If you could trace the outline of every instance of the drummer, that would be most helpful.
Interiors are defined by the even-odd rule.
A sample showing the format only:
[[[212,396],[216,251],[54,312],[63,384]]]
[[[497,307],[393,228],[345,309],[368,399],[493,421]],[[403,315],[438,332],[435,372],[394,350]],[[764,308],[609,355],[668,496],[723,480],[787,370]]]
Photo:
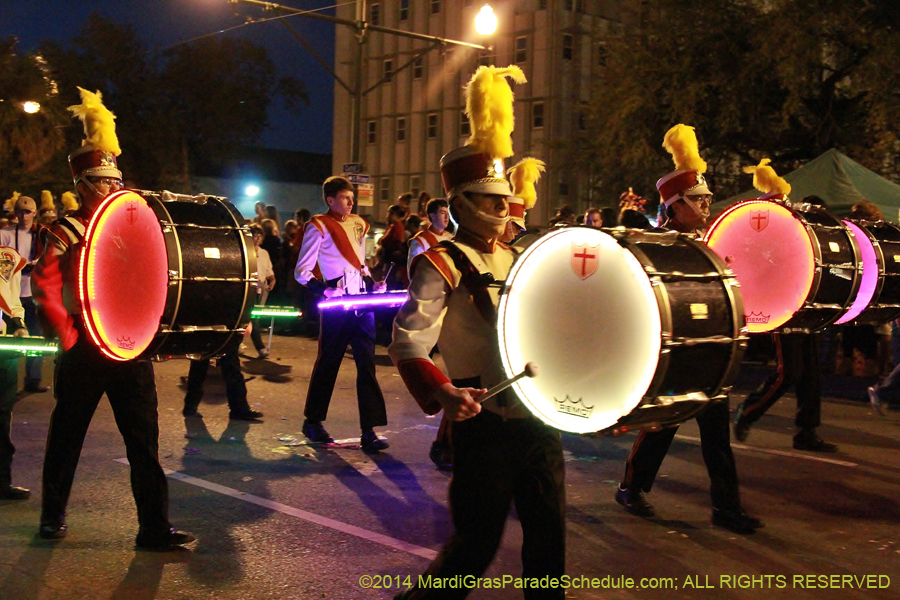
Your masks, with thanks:
[[[304,413],[303,434],[313,442],[326,444],[335,442],[324,426],[337,377],[347,346],[351,346],[357,369],[356,389],[360,413],[361,447],[366,453],[374,453],[389,447],[387,440],[376,435],[373,427],[387,425],[385,402],[375,374],[375,321],[373,312],[346,310],[339,308],[320,311],[319,353],[310,378]],[[366,292],[364,277],[370,278],[365,262],[365,236],[369,226],[363,218],[352,213],[354,202],[353,185],[344,177],[332,176],[323,183],[323,198],[328,208],[327,213],[314,216],[306,226],[295,272],[297,282],[328,298],[336,298],[346,294],[357,294]],[[384,289],[384,283],[375,283],[375,288]]]
[[[158,460],[158,436],[157,397],[153,366],[149,360],[117,361],[104,356],[86,333],[78,299],[78,267],[87,223],[105,198],[122,187],[122,174],[117,167],[116,157],[121,153],[115,133],[114,115],[102,104],[100,95],[80,88],[82,104],[68,108],[83,121],[87,140],[68,157],[81,209],[45,230],[44,250],[33,271],[34,295],[47,337],[59,339],[60,347],[54,377],[55,407],[51,415],[43,469],[42,511],[39,533],[44,539],[59,540],[67,535],[66,508],[85,435],[100,399],[106,393],[125,443],[139,523],[136,545],[141,548],[165,550],[193,541],[195,536],[174,529],[169,522],[167,480]]]
[[[663,145],[673,156],[676,169],[657,182],[664,214],[663,229],[695,234],[706,225],[712,193],[703,176],[707,166],[699,155],[697,140],[693,128],[679,124],[670,129],[666,134]],[[741,534],[751,533],[762,526],[762,522],[747,513],[741,506],[735,462],[730,443],[730,420],[728,401],[713,401],[696,416],[700,433],[702,453],[711,480],[712,518],[713,524]],[[643,495],[649,492],[676,433],[678,427],[670,427],[657,431],[641,430],[626,463],[625,475],[615,494],[615,500],[633,514],[644,517],[654,516],[655,510]]]
[[[518,67],[501,68],[480,66],[466,89],[467,110],[473,135],[468,144],[445,155],[441,160],[441,173],[451,212],[460,227],[453,242],[430,248],[414,261],[408,302],[398,311],[389,352],[412,396],[429,415],[442,410],[454,421],[451,433],[453,460],[449,497],[455,532],[426,571],[431,577],[479,576],[487,569],[500,543],[511,502],[515,501],[523,531],[523,578],[562,577],[565,559],[565,508],[564,467],[560,433],[533,417],[509,390],[480,404],[477,399],[491,386],[503,380],[497,341],[496,320],[499,286],[489,286],[486,272],[501,280],[507,276],[518,251],[498,241],[503,234],[510,216],[509,197],[513,194],[503,172],[503,159],[511,155],[512,95],[505,77],[525,82]],[[437,590],[412,588],[398,598],[463,598],[469,590]],[[508,117],[500,122],[509,126],[491,134],[478,117],[487,113]],[[449,377],[433,363],[428,354],[438,340]],[[540,598],[564,598],[563,589],[541,590]]]

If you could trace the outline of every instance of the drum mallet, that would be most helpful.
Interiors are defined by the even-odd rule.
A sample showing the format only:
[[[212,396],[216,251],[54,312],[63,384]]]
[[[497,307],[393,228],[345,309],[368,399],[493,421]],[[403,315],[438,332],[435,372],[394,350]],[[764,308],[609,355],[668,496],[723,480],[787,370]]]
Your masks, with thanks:
[[[476,402],[481,403],[505,390],[517,381],[525,377],[531,378],[538,375],[538,366],[532,362],[527,362],[522,372],[498,384],[487,390],[487,392],[478,398]]]

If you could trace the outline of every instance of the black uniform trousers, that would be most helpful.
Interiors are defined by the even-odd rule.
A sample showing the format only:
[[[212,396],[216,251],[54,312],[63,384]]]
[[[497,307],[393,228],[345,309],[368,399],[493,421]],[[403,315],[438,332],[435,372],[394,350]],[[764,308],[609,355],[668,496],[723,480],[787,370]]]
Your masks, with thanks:
[[[348,344],[350,345],[357,370],[356,388],[361,427],[363,431],[388,424],[384,398],[376,377],[374,357],[375,337],[375,324],[373,311],[367,312],[337,309],[321,310],[317,359],[312,372],[304,413],[307,420],[319,422],[325,421],[339,370]]]
[[[511,504],[514,503],[523,531],[522,561],[524,578],[561,578],[565,571],[565,471],[560,433],[533,417],[504,420],[501,416],[483,409],[477,416],[452,424],[453,466],[449,495],[450,510],[455,531],[424,574],[433,578],[451,578],[457,575],[479,577],[485,572],[499,547]],[[433,589],[417,588],[409,595],[409,599],[464,599],[471,589]],[[564,599],[563,589],[525,589],[523,596],[527,599]]]
[[[738,409],[737,418],[748,424],[754,423],[792,387],[796,385],[797,409],[795,419],[795,426],[800,429],[813,429],[819,426],[821,421],[821,388],[817,341],[815,334],[803,333],[774,334],[777,362],[777,369],[760,388],[749,395]]]
[[[237,350],[217,358],[217,364],[221,370],[222,376],[225,383],[227,401],[231,411],[240,412],[249,410],[246,383],[244,379]],[[190,360],[186,395],[184,401],[184,409],[197,410],[203,395],[203,387],[211,360],[207,359]]]
[[[730,420],[729,405],[727,401],[714,401],[695,416],[699,427],[702,454],[707,468],[711,483],[710,492],[713,506],[718,509],[735,509],[740,507],[738,481],[734,457],[730,444]],[[649,492],[664,458],[667,453],[677,431],[677,426],[653,432],[645,430],[639,434],[626,463],[624,486]]]
[[[152,363],[148,361],[118,361],[107,358],[88,339],[85,331],[80,328],[78,341],[70,350],[59,352],[54,377],[56,404],[51,415],[43,468],[42,523],[59,523],[64,516],[86,432],[101,398],[106,393],[113,411],[116,423],[125,443],[126,455],[130,465],[132,491],[135,499],[141,532],[148,536],[161,535],[171,528],[168,518],[168,490],[166,477],[158,459],[158,421],[156,388]]]
[[[1,358],[0,363],[0,488],[5,488],[11,484],[11,467],[15,448],[11,439],[12,410],[18,398],[17,394],[18,382],[18,358]]]

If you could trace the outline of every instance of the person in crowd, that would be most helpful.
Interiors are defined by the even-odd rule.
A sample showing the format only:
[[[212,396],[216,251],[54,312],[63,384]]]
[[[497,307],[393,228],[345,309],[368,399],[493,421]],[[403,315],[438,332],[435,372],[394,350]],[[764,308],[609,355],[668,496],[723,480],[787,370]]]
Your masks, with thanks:
[[[43,250],[41,239],[41,231],[46,227],[36,221],[37,209],[35,201],[28,196],[20,196],[16,201],[14,210],[17,217],[17,225],[0,229],[0,245],[12,247],[27,262],[21,271],[20,300],[25,312],[24,319],[30,335],[38,336],[42,335],[31,288],[32,271]],[[31,393],[44,393],[50,388],[42,384],[42,358],[38,356],[25,358],[24,391]]]
[[[368,454],[389,448],[389,443],[375,433],[374,427],[387,425],[386,404],[375,374],[375,321],[373,312],[337,309],[320,311],[319,353],[311,375],[304,412],[303,434],[313,442],[326,444],[335,441],[324,426],[337,377],[347,346],[351,347],[357,370],[356,392],[360,415],[361,447]],[[369,224],[358,215],[352,214],[354,202],[353,186],[345,177],[332,176],[323,183],[323,199],[328,208],[327,213],[314,216],[307,225],[295,272],[296,281],[327,298],[337,298],[346,294],[366,293],[368,283],[376,290],[383,289],[383,284],[373,282],[365,263],[365,238]]]
[[[693,128],[680,124],[670,129],[665,136],[663,146],[673,155],[675,170],[659,180],[656,185],[659,191],[665,217],[663,229],[694,234],[706,226],[712,194],[703,176],[707,165],[699,155],[697,138]],[[702,453],[711,482],[712,518],[713,524],[740,534],[749,534],[763,526],[762,522],[745,511],[741,504],[736,466],[730,443],[730,415],[728,401],[712,401],[695,417],[699,427]],[[633,514],[644,517],[653,516],[656,512],[645,496],[651,489],[659,469],[679,428],[675,426],[656,431],[641,430],[626,463],[625,475],[615,494],[616,501]]]
[[[69,109],[84,122],[86,139],[81,147],[70,154],[69,165],[81,204],[77,212],[59,221],[45,233],[44,250],[33,271],[33,292],[46,337],[59,340],[60,347],[54,377],[55,406],[51,415],[44,459],[42,501],[39,535],[44,539],[59,540],[67,535],[66,509],[85,435],[101,397],[106,393],[125,444],[139,524],[136,544],[139,548],[165,550],[194,541],[194,535],[173,529],[168,519],[168,489],[166,476],[159,462],[157,396],[153,366],[149,360],[118,361],[107,357],[90,340],[85,328],[77,291],[79,257],[83,247],[86,224],[105,198],[122,187],[122,174],[117,167],[116,157],[121,153],[115,133],[114,115],[102,104],[101,96],[80,88],[82,103]]]
[[[600,209],[591,207],[593,208],[588,208],[584,215],[583,225],[593,227],[602,227],[602,218]]]
[[[634,229],[650,229],[652,226],[647,218],[643,213],[633,209],[624,209],[620,215],[619,224],[624,227]]]
[[[269,293],[275,288],[276,280],[274,270],[269,253],[262,245],[266,236],[264,227],[255,223],[250,225],[250,229],[257,254],[257,273],[258,277],[257,288],[257,305],[266,305]],[[268,357],[270,352],[266,344],[262,342],[261,332],[263,328],[261,318],[254,318],[251,322],[251,329],[250,334],[252,342],[258,354],[259,358],[264,359]]]
[[[27,500],[30,496],[30,490],[12,485],[12,474],[11,470],[15,449],[11,437],[12,411],[18,399],[18,359],[15,355],[0,356],[0,500]],[[28,262],[13,248],[0,245],[0,308],[4,318],[0,320],[0,334],[5,335],[10,334],[16,337],[28,337],[28,330],[24,321],[25,311],[21,301],[21,274]]]

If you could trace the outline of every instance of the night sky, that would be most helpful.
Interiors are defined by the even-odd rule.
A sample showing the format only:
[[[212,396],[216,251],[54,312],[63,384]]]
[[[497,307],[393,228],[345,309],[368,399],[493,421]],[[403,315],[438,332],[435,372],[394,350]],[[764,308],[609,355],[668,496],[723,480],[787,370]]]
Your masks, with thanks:
[[[138,32],[145,47],[154,51],[197,37],[240,25],[244,20],[233,15],[231,5],[225,0],[0,0],[0,38],[15,35],[19,40],[19,50],[32,50],[43,39],[53,39],[67,47],[66,39],[72,37],[84,26],[90,13],[95,12],[118,23],[130,23]],[[311,102],[300,115],[295,116],[282,109],[280,101],[274,102],[269,114],[269,129],[263,135],[263,145],[267,147],[330,154],[332,146],[333,79],[313,58],[281,23],[269,22],[241,27],[221,35],[248,39],[265,47],[283,75],[290,75],[304,80]],[[333,64],[334,25],[325,21],[293,16],[289,21],[329,64]],[[330,6],[334,3],[318,0],[281,0],[280,4],[305,9]],[[262,9],[240,4],[236,9],[239,14],[263,17]]]

